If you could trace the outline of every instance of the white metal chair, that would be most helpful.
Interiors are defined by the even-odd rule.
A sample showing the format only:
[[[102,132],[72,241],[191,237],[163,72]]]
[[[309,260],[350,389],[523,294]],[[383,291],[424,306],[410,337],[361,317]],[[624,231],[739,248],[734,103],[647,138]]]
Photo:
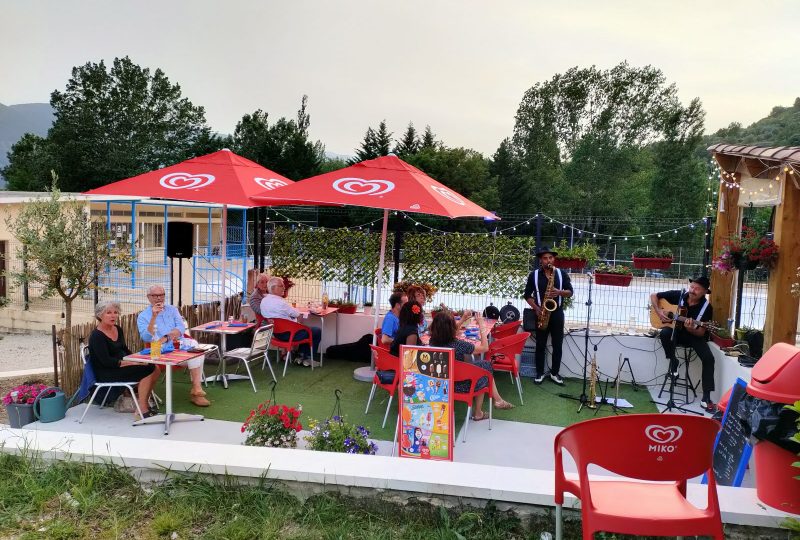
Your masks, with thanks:
[[[103,408],[110,392],[112,388],[127,388],[131,393],[135,406],[140,417],[143,415],[139,405],[134,388],[138,383],[138,381],[124,382],[100,382],[95,379],[93,383],[95,388],[78,423],[82,423],[85,416],[94,400],[101,388],[107,388],[106,393],[99,407]],[[89,362],[89,350],[88,346],[82,344],[80,348],[80,354],[84,367],[84,372],[91,369],[91,379],[95,378],[92,366]]]
[[[249,364],[255,360],[262,359],[262,370],[265,365],[269,367],[273,380],[277,380],[267,354],[273,334],[273,325],[268,325],[257,328],[253,336],[251,347],[243,347],[227,351],[223,353],[223,361],[220,363],[221,367],[227,358],[237,359],[239,362],[237,366],[237,372],[241,365],[244,365],[254,391],[257,392],[256,387]]]

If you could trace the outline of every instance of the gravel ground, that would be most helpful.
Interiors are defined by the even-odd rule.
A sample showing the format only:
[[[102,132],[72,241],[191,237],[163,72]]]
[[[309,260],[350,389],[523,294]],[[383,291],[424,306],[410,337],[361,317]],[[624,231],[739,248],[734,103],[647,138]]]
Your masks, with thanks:
[[[53,363],[52,340],[50,333],[36,333],[34,334],[0,334],[0,372],[0,378],[5,371],[52,367]]]

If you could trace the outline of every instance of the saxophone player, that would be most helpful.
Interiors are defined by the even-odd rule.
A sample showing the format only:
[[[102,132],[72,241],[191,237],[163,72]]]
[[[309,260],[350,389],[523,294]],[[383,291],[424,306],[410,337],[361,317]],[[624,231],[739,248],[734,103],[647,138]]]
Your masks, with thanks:
[[[538,323],[535,333],[536,343],[535,361],[536,371],[533,381],[537,385],[542,383],[545,377],[545,359],[548,336],[551,340],[552,350],[552,359],[549,374],[550,380],[561,387],[565,384],[559,375],[564,335],[564,314],[561,300],[573,296],[573,289],[568,274],[555,267],[554,262],[558,253],[545,246],[536,253],[539,260],[539,268],[529,274],[523,297],[537,315]]]

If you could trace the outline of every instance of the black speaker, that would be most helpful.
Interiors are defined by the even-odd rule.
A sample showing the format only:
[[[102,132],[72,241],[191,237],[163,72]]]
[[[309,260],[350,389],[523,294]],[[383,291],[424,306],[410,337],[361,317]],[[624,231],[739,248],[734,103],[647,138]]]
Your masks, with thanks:
[[[181,258],[191,258],[193,254],[193,224],[188,222],[167,222],[167,253],[168,257]]]

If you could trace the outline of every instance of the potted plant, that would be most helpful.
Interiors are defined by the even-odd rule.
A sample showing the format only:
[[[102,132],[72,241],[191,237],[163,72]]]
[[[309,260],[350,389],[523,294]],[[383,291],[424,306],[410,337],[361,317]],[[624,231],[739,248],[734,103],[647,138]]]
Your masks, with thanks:
[[[711,337],[713,342],[717,344],[720,348],[731,347],[735,344],[735,340],[731,337],[731,333],[725,328],[722,328],[711,333]]]
[[[554,249],[558,254],[554,262],[555,266],[560,268],[580,271],[587,266],[593,266],[598,258],[598,250],[597,246],[588,242],[572,244],[573,246],[569,247],[566,240],[562,240]]]
[[[33,409],[33,405],[38,395],[43,391],[49,387],[44,384],[24,384],[12,388],[3,398],[3,404],[5,405],[9,419],[10,428],[20,428],[35,421]]]
[[[297,434],[302,428],[299,418],[302,411],[302,406],[292,407],[285,405],[272,404],[269,400],[259,404],[257,408],[251,411],[241,428],[242,433],[248,433],[244,444],[250,446],[257,446],[291,448],[297,447]]]
[[[604,263],[600,263],[595,267],[594,272],[595,282],[599,285],[608,285],[626,287],[630,285],[633,276],[630,268],[624,265],[609,265]]]
[[[668,248],[648,249],[650,248],[638,248],[632,252],[633,267],[637,269],[642,269],[665,270],[671,266],[673,258],[672,251]]]
[[[373,306],[373,302],[364,302],[363,307],[363,311],[365,315],[371,315],[372,313]]]
[[[338,309],[338,313],[343,314],[354,314],[356,311],[356,304],[352,302],[347,301],[340,299],[335,299],[330,301],[328,305]]]
[[[765,237],[759,237],[754,229],[743,226],[741,235],[733,235],[723,242],[723,246],[712,262],[712,268],[720,273],[725,274],[733,270],[751,270],[760,266],[771,270],[776,264],[779,253],[779,247],[772,239]]]
[[[348,423],[342,416],[334,416],[324,422],[310,421],[311,431],[305,438],[307,444],[306,448],[310,450],[359,454],[375,455],[378,447],[368,439],[370,433],[368,429],[363,426],[358,426]]]

